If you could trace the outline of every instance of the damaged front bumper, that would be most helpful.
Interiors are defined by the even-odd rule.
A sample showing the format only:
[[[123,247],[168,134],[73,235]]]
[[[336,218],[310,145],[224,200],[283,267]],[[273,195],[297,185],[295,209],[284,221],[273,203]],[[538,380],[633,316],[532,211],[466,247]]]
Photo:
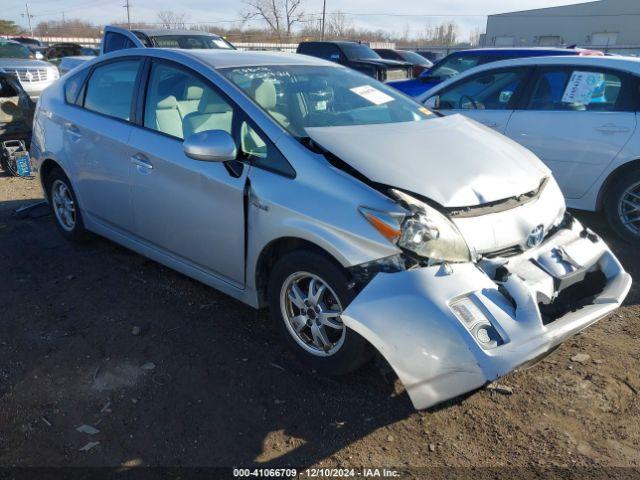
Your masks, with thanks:
[[[570,226],[559,230],[539,246],[512,257],[487,259],[477,262],[433,266],[394,273],[378,273],[341,315],[345,324],[367,339],[387,360],[403,383],[415,407],[422,409],[478,388],[551,351],[556,346],[619,307],[630,289],[631,278],[602,240],[573,220]],[[454,307],[462,302],[469,307],[462,310]],[[488,326],[480,336],[477,326]],[[495,339],[487,336],[488,329]]]

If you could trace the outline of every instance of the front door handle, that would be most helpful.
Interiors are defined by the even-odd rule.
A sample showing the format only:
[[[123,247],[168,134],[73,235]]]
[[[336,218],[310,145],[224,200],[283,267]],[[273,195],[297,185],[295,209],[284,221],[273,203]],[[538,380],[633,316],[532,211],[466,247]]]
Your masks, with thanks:
[[[136,153],[130,157],[130,162],[138,167],[138,171],[148,171],[154,168],[153,166],[148,158],[144,155],[140,153]]]
[[[492,128],[496,128],[498,125],[498,123],[497,122],[489,121],[481,121],[482,124],[488,127]]]

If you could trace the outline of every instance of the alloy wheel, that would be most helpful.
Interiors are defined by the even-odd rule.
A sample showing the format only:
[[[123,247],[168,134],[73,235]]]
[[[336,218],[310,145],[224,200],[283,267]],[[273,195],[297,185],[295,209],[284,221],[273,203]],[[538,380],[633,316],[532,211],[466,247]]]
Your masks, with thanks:
[[[51,189],[51,196],[52,206],[57,220],[60,225],[65,231],[70,232],[75,228],[76,222],[76,213],[75,204],[70,189],[63,181],[56,179],[53,183]]]
[[[618,214],[621,223],[635,235],[640,236],[640,181],[628,187],[623,193],[620,198],[618,206]]]
[[[296,272],[289,276],[282,285],[280,296],[280,305],[283,318],[289,332],[297,343],[306,351],[316,356],[329,356],[335,354],[343,345],[346,333],[346,329],[340,317],[344,309],[337,295],[329,285],[317,275],[306,272]]]

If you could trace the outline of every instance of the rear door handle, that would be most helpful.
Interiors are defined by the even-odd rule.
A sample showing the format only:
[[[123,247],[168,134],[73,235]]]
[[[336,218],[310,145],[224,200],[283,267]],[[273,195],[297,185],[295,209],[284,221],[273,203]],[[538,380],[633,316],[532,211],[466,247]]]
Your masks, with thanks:
[[[81,137],[82,136],[79,129],[75,124],[68,122],[65,125],[67,131],[69,135],[77,139]]]
[[[136,153],[130,157],[130,162],[138,167],[138,171],[148,171],[154,168],[153,166],[148,158],[144,155],[140,153]]]
[[[604,124],[597,128],[597,130],[603,133],[625,133],[630,131],[630,129],[626,127],[614,124]]]

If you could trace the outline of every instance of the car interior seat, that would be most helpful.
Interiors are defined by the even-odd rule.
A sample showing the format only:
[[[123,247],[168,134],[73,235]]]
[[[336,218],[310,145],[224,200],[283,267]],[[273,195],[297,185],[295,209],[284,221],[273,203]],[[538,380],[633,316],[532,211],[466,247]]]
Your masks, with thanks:
[[[232,107],[226,102],[212,89],[206,88],[203,92],[196,111],[185,116],[183,122],[183,126],[185,137],[204,131],[213,130],[222,130],[231,133],[233,112]]]

